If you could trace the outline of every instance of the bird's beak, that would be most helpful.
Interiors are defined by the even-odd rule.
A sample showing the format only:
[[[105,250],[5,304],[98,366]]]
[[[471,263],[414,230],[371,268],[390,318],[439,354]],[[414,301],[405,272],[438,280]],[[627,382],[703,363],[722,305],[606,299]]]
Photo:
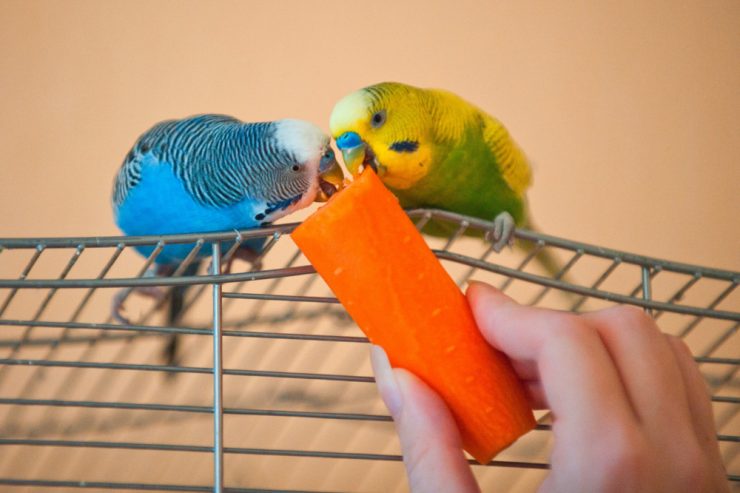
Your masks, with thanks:
[[[335,193],[344,187],[344,174],[338,162],[334,158],[325,169],[319,173],[319,185],[320,187],[315,199],[316,202],[325,202]]]
[[[368,148],[367,144],[363,143],[355,147],[342,150],[342,154],[345,165],[353,177],[357,177],[361,170],[361,166],[364,162]]]
[[[343,159],[348,171],[356,178],[361,170],[361,166],[365,160],[368,149],[367,145],[356,132],[345,132],[336,139],[337,146],[342,153]]]

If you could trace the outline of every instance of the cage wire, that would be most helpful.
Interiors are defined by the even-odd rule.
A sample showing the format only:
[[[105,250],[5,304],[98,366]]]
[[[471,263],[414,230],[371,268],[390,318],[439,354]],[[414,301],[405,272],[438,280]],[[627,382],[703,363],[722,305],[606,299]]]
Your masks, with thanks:
[[[374,387],[365,338],[288,236],[295,223],[239,232],[159,237],[137,237],[0,239],[0,486],[17,491],[58,490],[256,491],[405,491],[407,487],[394,427]],[[650,312],[665,332],[679,336],[689,345],[711,390],[721,451],[731,485],[740,485],[739,351],[740,298],[736,289],[740,273],[683,264],[592,246],[523,230],[516,231],[516,241],[534,246],[528,254],[517,248],[495,254],[487,235],[492,223],[440,211],[420,210],[408,212],[422,232],[431,225],[451,231],[449,237],[425,237],[452,277],[462,286],[472,278],[497,285],[521,303],[580,312],[620,303],[639,306]],[[547,414],[538,412],[539,425],[487,465],[470,464],[483,489],[495,486],[498,491],[533,491],[546,474],[552,438]],[[176,326],[166,326],[162,300],[140,295],[141,288],[187,286],[184,319]],[[194,250],[171,277],[154,277],[146,273],[164,244],[191,243]],[[238,245],[253,238],[267,239],[259,259],[250,265],[238,260],[225,272]],[[548,277],[534,259],[539,250],[549,250],[563,263],[561,272]],[[212,261],[195,276],[180,275],[206,245],[213,244]],[[123,292],[128,323],[119,323],[111,315],[111,299]],[[163,352],[173,336],[179,341],[178,361],[169,364]],[[138,245],[157,246],[144,263],[133,247]]]

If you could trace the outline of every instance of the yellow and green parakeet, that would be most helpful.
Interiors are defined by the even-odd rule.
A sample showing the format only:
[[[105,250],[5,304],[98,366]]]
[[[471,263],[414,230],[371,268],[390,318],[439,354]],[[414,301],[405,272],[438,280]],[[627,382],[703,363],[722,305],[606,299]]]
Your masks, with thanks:
[[[472,104],[447,91],[419,88],[399,83],[387,82],[367,87],[347,95],[336,104],[330,117],[330,129],[343,156],[348,170],[356,176],[365,165],[373,167],[386,186],[397,196],[404,208],[435,208],[494,221],[494,248],[498,251],[513,240],[514,227],[528,225],[526,192],[531,183],[531,171],[527,158],[500,122]]]

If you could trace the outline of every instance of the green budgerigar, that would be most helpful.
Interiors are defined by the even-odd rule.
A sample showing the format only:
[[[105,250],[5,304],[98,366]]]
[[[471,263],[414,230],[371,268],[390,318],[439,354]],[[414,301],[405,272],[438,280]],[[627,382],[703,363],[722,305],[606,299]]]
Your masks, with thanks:
[[[515,226],[529,226],[526,192],[531,183],[531,172],[528,160],[502,123],[470,103],[447,91],[419,88],[399,83],[386,82],[361,89],[346,96],[337,103],[331,115],[330,128],[350,172],[355,176],[365,166],[372,166],[384,183],[399,199],[404,208],[435,208],[494,221],[494,246],[497,251],[511,243]]]

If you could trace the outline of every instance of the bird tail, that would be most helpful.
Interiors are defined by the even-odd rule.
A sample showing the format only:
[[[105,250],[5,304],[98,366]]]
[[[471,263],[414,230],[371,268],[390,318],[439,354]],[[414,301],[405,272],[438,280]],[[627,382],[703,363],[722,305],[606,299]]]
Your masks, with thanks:
[[[570,274],[564,271],[565,264],[553,253],[552,249],[542,248],[535,254],[534,259],[544,270],[548,277],[568,283],[572,282]],[[527,254],[532,253],[537,247],[537,243],[530,241],[521,241],[516,244],[520,248]],[[540,229],[533,223],[531,219],[527,220],[523,227],[534,232],[540,232]],[[567,296],[575,296],[571,293],[567,292]]]

